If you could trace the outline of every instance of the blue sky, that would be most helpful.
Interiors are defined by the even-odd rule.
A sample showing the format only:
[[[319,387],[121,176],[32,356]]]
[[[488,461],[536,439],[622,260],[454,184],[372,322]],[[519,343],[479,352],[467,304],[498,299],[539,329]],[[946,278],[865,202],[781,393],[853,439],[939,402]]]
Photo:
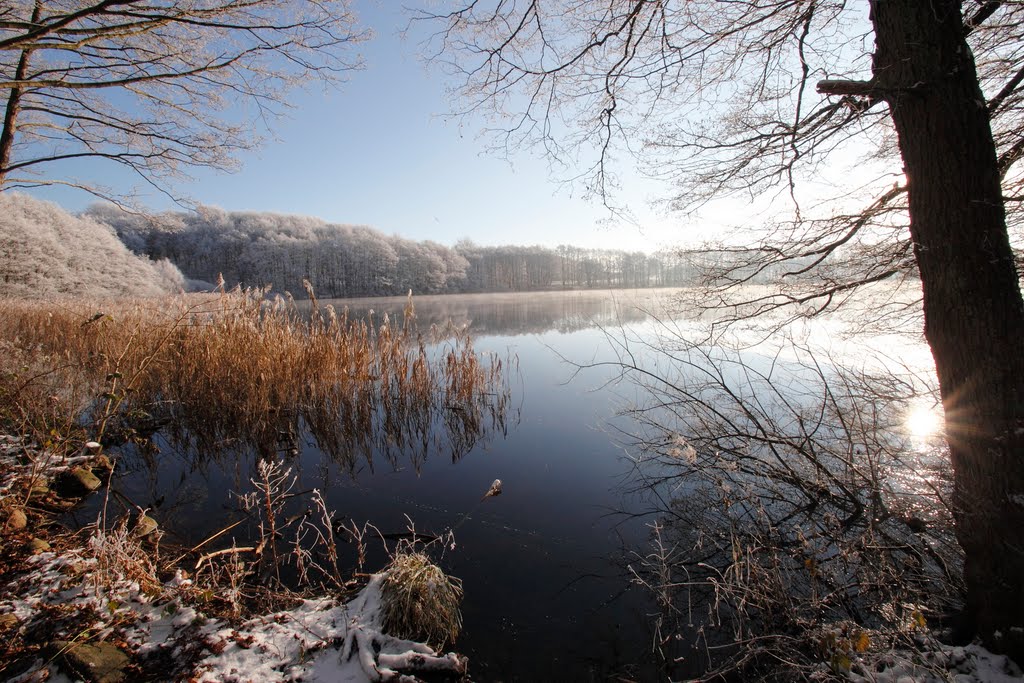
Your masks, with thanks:
[[[445,119],[449,107],[441,74],[428,71],[417,57],[418,42],[398,36],[406,21],[398,2],[358,2],[360,19],[377,33],[374,39],[360,46],[367,66],[339,89],[325,92],[319,85],[293,94],[295,108],[273,126],[276,140],[270,140],[258,151],[241,156],[242,169],[235,173],[193,172],[194,180],[177,188],[196,201],[232,210],[251,210],[314,215],[333,222],[369,225],[386,233],[450,244],[466,236],[481,244],[560,244],[652,250],[695,234],[682,217],[665,217],[646,207],[653,188],[638,177],[627,183],[621,196],[637,216],[640,226],[607,220],[607,211],[551,177],[545,161],[527,151],[508,161],[485,152],[486,142],[478,137],[482,121]],[[90,196],[51,190],[37,193],[78,211],[94,200]],[[175,208],[166,200],[156,195],[145,202],[153,209]],[[103,167],[107,184],[118,184],[116,170]]]
[[[626,168],[615,168],[622,188],[614,199],[634,212],[636,223],[613,219],[605,208],[582,196],[582,188],[562,185],[539,155],[524,149],[509,160],[488,153],[483,119],[445,117],[452,109],[441,72],[428,70],[419,58],[421,36],[404,40],[399,34],[409,21],[398,0],[354,0],[362,25],[374,30],[375,38],[359,46],[367,68],[356,72],[338,89],[325,90],[320,83],[290,94],[294,107],[272,127],[274,136],[259,149],[241,156],[241,169],[234,174],[192,169],[192,180],[172,189],[196,202],[232,210],[265,211],[316,216],[331,222],[368,225],[385,233],[449,244],[466,237],[482,244],[559,245],[652,250],[718,238],[734,243],[760,239],[734,227],[758,229],[771,215],[790,215],[792,208],[785,186],[751,199],[740,195],[720,198],[702,208],[700,216],[668,215],[651,207],[650,199],[671,196],[671,190]],[[835,199],[849,186],[862,188],[845,199],[855,211],[876,186],[887,187],[900,178],[883,164],[865,163],[865,141],[853,139],[821,164],[809,166],[798,192],[801,204],[824,213],[844,209]],[[81,179],[125,194],[137,179],[100,162],[75,169]],[[74,212],[85,208],[95,198],[75,191],[50,189],[36,192]],[[178,208],[165,197],[156,193],[142,199],[153,210]]]

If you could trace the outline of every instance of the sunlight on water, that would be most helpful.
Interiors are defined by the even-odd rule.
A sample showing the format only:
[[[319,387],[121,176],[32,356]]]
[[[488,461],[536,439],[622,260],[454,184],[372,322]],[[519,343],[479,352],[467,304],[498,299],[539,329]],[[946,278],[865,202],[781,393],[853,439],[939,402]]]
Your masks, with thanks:
[[[938,435],[943,423],[940,407],[928,404],[916,404],[910,408],[905,419],[905,426],[910,436],[916,440],[923,441]]]

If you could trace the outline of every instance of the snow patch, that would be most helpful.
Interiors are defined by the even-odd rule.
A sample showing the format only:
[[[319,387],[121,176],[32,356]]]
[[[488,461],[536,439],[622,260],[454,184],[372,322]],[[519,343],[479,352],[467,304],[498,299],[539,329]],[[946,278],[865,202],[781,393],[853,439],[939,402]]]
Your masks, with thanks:
[[[930,640],[921,651],[895,650],[884,654],[864,657],[848,675],[850,680],[859,683],[1020,683],[1024,680],[1021,669],[1006,656],[994,654],[976,643],[966,646],[949,646]]]
[[[4,596],[16,596],[0,603],[0,612],[12,612],[26,624],[47,604],[92,606],[110,622],[94,625],[101,636],[113,633],[116,624],[130,650],[139,655],[151,655],[158,651],[195,652],[197,641],[203,651],[194,671],[185,672],[191,680],[211,682],[343,681],[356,682],[414,680],[402,674],[429,671],[465,672],[466,660],[455,654],[440,655],[425,644],[389,636],[381,631],[381,590],[384,574],[373,575],[367,586],[346,604],[330,598],[306,600],[293,609],[255,617],[235,626],[219,620],[209,620],[191,607],[179,605],[173,597],[175,588],[189,582],[179,574],[165,585],[165,597],[154,600],[141,593],[137,583],[123,581],[98,592],[92,573],[96,561],[73,552],[60,556],[50,552],[29,558],[33,570],[4,587]],[[52,663],[39,660],[20,680],[64,680]]]

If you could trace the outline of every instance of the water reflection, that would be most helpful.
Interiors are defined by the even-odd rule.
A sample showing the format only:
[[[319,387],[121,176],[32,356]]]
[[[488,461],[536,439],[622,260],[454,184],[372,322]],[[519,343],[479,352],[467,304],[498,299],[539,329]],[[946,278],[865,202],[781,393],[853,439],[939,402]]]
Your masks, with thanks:
[[[508,337],[556,332],[567,334],[587,329],[635,324],[648,320],[650,311],[658,308],[678,290],[670,289],[543,292],[475,295],[436,295],[415,297],[417,321],[423,327],[435,325],[443,328],[450,320],[458,329],[466,326],[475,336],[501,336]],[[338,306],[347,306],[354,315],[363,315],[372,309],[378,316],[385,313],[393,316],[401,311],[406,299],[400,297],[340,300],[332,302]]]
[[[919,383],[921,368],[879,368],[854,354],[836,355],[780,337],[758,345],[695,343],[666,325],[654,339],[625,329],[609,334],[608,343],[619,351],[616,362],[638,397],[626,414],[632,419],[631,450],[638,459],[638,486],[655,494],[661,502],[655,547],[666,550],[645,555],[637,572],[661,598],[666,631],[705,644],[717,655],[706,662],[718,675],[774,678],[770,662],[785,654],[788,674],[813,672],[823,656],[815,642],[850,643],[852,631],[837,635],[842,624],[900,632],[920,614],[939,615],[954,610],[962,598],[959,571],[963,556],[952,534],[948,462],[941,450],[923,450],[906,434],[906,406],[917,406],[931,390]],[[669,661],[677,654],[678,644],[667,637],[663,643]],[[826,658],[853,655],[836,645]],[[917,422],[930,435],[935,422]],[[685,606],[704,605],[706,610],[687,611]]]
[[[405,531],[411,519],[420,533],[434,535],[456,526],[454,548],[446,551],[442,567],[465,582],[464,631],[456,647],[470,656],[478,680],[604,680],[613,675],[650,677],[648,618],[653,606],[646,592],[632,588],[625,568],[629,551],[647,540],[642,518],[624,520],[611,513],[627,509],[639,512],[641,501],[622,500],[622,486],[633,466],[603,428],[614,420],[619,399],[610,388],[595,392],[611,375],[600,371],[570,383],[571,371],[559,357],[602,359],[609,355],[601,328],[625,321],[641,326],[644,315],[637,307],[652,304],[656,293],[587,293],[415,299],[418,327],[454,322],[469,327],[476,351],[518,360],[518,372],[513,372],[506,422],[482,429],[485,436],[460,440],[458,434],[481,434],[476,423],[445,425],[443,420],[466,420],[460,411],[437,414],[396,438],[382,412],[343,431],[367,439],[347,444],[331,440],[331,427],[303,417],[282,430],[282,454],[299,477],[297,489],[319,488],[342,524],[372,522],[386,536]],[[190,547],[240,518],[237,494],[250,492],[259,452],[240,448],[216,456],[217,443],[190,438],[187,431],[157,433],[150,447],[128,454],[115,487],[130,504],[149,509],[168,533],[167,542]],[[351,316],[400,317],[404,299],[333,303],[339,312],[347,304]],[[370,548],[367,567],[382,566],[384,550],[379,543]],[[500,477],[504,493],[481,504],[482,493]],[[221,540],[247,545],[244,523]],[[428,429],[438,428],[456,438],[422,438]],[[355,563],[355,548],[342,548],[342,562]],[[95,520],[95,507],[79,511],[81,521]],[[321,414],[343,413],[347,408],[337,406]],[[302,513],[298,501],[285,515]],[[400,427],[409,422],[395,412]]]
[[[700,674],[702,659],[684,649],[699,628],[730,642],[736,634],[710,607],[744,588],[735,579],[766,568],[801,578],[800,596],[815,595],[822,614],[858,608],[841,587],[900,599],[889,591],[900,568],[889,554],[873,565],[883,569],[864,582],[851,568],[851,557],[881,558],[873,549],[892,541],[902,563],[935,564],[945,551],[914,536],[906,521],[923,517],[915,498],[928,483],[908,478],[934,471],[907,464],[899,402],[914,395],[868,374],[839,376],[832,360],[803,356],[798,346],[772,352],[748,345],[735,354],[720,347],[695,347],[687,341],[688,322],[648,316],[671,292],[640,291],[422,297],[415,300],[419,327],[452,323],[473,333],[476,350],[519,361],[508,404],[515,417],[480,438],[449,443],[421,437],[426,428],[381,441],[365,432],[365,456],[352,459],[313,421],[299,421],[289,437],[300,488],[318,487],[344,523],[372,521],[385,536],[404,531],[411,520],[428,537],[455,528],[455,545],[445,553],[442,567],[465,582],[464,631],[456,647],[470,656],[478,680],[604,680],[614,677],[649,680],[663,675],[651,653],[652,643],[661,643],[667,655],[689,657],[674,673]],[[188,443],[157,435],[158,453],[136,453],[117,486],[139,506],[152,505],[160,520],[185,545],[222,528],[237,510],[227,491],[247,492],[256,458],[251,452],[214,460]],[[660,562],[675,585],[672,600],[692,600],[655,634],[658,595],[635,585],[638,576],[655,586]],[[353,316],[400,316],[405,299],[332,301]],[[764,540],[784,528],[781,562],[771,565]],[[387,416],[380,415],[349,430],[387,434]],[[657,519],[663,554],[651,553],[652,521]],[[479,500],[495,478],[503,481],[502,496]],[[448,433],[475,433],[477,424],[447,426]],[[380,566],[385,550],[372,547],[368,566]],[[632,369],[644,373],[645,381],[629,382]],[[586,367],[579,375],[564,358]],[[450,447],[463,458],[444,457]],[[341,560],[355,562],[353,548]]]

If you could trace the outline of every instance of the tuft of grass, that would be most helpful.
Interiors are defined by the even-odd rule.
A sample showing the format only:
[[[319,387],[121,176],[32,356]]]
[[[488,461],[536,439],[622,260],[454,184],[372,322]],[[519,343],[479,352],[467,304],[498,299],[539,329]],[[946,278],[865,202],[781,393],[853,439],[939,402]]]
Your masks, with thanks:
[[[386,570],[382,588],[382,601],[383,631],[392,635],[426,643],[440,651],[448,644],[454,642],[462,628],[462,619],[459,607],[463,594],[461,579],[449,576],[422,552],[402,551],[395,554]]]
[[[85,527],[87,556],[91,555],[97,560],[92,579],[96,595],[100,596],[119,583],[136,582],[145,595],[154,596],[161,592],[162,583],[159,577],[159,567],[160,561],[158,547],[147,547],[137,535],[127,516],[106,530],[100,525]]]

